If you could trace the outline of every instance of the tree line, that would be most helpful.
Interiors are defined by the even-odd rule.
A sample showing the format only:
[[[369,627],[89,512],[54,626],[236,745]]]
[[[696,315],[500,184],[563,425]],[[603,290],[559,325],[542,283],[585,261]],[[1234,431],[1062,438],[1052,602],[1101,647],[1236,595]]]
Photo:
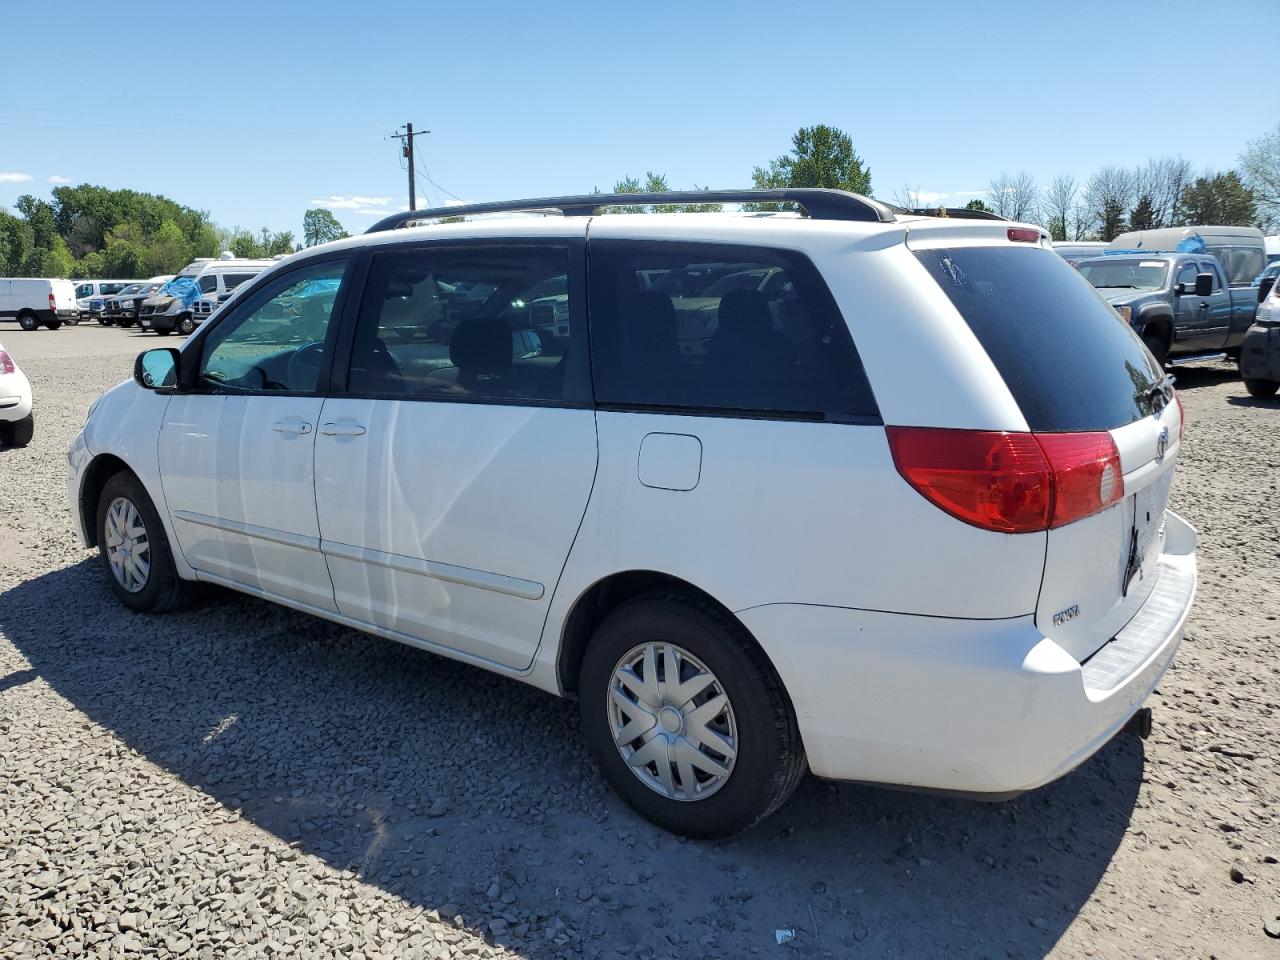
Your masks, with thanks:
[[[331,211],[316,207],[305,212],[301,245],[290,231],[226,229],[212,222],[209,215],[158,195],[86,185],[54,187],[51,202],[24,194],[16,203],[18,216],[0,209],[0,276],[139,277],[175,272],[197,257],[216,256],[225,249],[240,257],[269,257],[345,237],[346,232]],[[1126,230],[1197,224],[1256,225],[1269,232],[1280,226],[1280,126],[1247,144],[1235,169],[1194,174],[1190,162],[1180,157],[1155,158],[1136,168],[1107,164],[1080,182],[1070,173],[1054,177],[1042,188],[1027,171],[992,178],[983,197],[970,200],[966,206],[1045,226],[1056,240],[1110,240]],[[871,168],[855,150],[851,135],[833,126],[817,125],[796,131],[789,151],[752,170],[755,187],[825,187],[872,194]],[[642,179],[629,175],[614,183],[613,193],[663,192],[669,189],[666,175],[650,171]],[[611,213],[718,211],[719,203],[611,206]],[[905,186],[894,195],[894,202],[906,208],[929,208],[920,191]]]
[[[215,257],[228,250],[238,257],[265,258],[302,249],[291,231],[274,232],[264,227],[256,234],[241,227],[226,229],[212,222],[207,211],[196,210],[159,195],[85,185],[54,187],[51,202],[26,194],[16,200],[16,214],[0,209],[0,276],[136,278],[176,273],[197,257]],[[304,244],[310,246],[348,235],[331,212],[324,209],[309,209],[304,215]]]

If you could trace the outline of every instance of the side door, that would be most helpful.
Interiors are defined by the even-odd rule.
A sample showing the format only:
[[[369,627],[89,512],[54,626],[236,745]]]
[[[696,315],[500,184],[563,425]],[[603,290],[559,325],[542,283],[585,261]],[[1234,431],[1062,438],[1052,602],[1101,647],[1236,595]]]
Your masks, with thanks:
[[[1208,300],[1209,306],[1209,319],[1206,331],[1207,349],[1216,350],[1224,349],[1232,327],[1232,301],[1230,288],[1225,281],[1220,265],[1213,260],[1206,259],[1198,261],[1199,272],[1212,274],[1214,278],[1213,291]]]
[[[1184,293],[1176,297],[1174,352],[1184,354],[1195,353],[1212,349],[1212,338],[1209,333],[1210,321],[1209,298],[1197,297],[1194,293],[1196,276],[1200,268],[1194,260],[1185,260],[1177,263],[1174,282],[1183,284]]]
[[[506,668],[524,668],[532,662],[552,596],[589,499],[596,468],[595,418],[590,398],[585,320],[583,223],[567,223],[557,229],[568,235],[536,240],[383,247],[372,254],[352,336],[345,382],[324,403],[316,446],[316,493],[322,542],[340,612],[414,642]],[[567,325],[534,327],[532,300],[560,277],[568,290]]]
[[[320,542],[314,495],[314,440],[338,329],[336,313],[341,308],[332,292],[343,281],[349,265],[345,255],[314,260],[282,273],[222,317],[184,351],[183,361],[197,363],[188,391],[171,398],[161,430],[158,451],[165,498],[183,556],[205,579],[327,612],[336,610]],[[318,279],[333,285],[323,305],[310,304],[304,292]]]

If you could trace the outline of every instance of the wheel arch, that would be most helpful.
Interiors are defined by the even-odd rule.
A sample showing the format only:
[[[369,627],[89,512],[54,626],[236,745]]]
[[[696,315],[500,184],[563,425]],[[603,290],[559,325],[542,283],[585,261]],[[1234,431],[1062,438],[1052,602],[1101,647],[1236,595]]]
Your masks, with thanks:
[[[82,525],[88,547],[98,547],[97,512],[97,504],[103,488],[111,476],[122,471],[128,473],[145,486],[140,476],[124,460],[113,454],[105,453],[94,458],[85,469],[79,492],[78,505]]]
[[[1158,336],[1168,352],[1172,348],[1173,338],[1173,318],[1171,314],[1160,311],[1142,315],[1142,324],[1139,331],[1139,336]]]
[[[738,625],[747,641],[758,650],[773,672],[794,715],[794,707],[789,692],[768,652],[737,615],[711,593],[688,580],[655,570],[635,569],[615,572],[596,580],[576,598],[563,622],[556,660],[556,678],[560,691],[567,696],[577,695],[580,668],[589,643],[596,629],[613,610],[635,597],[658,591],[675,591],[696,597],[715,606]]]

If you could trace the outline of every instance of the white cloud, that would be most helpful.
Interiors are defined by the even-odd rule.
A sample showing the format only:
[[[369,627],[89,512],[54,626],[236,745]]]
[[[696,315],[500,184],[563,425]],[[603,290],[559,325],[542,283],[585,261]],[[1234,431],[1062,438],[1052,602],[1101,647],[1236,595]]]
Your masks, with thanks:
[[[376,215],[395,212],[392,206],[396,198],[391,197],[372,197],[356,195],[333,195],[327,197],[311,200],[309,205],[313,207],[322,207],[334,210],[348,210],[355,214]]]
[[[17,183],[32,180],[31,175],[19,172],[0,172],[0,183]]]
[[[72,181],[68,178],[56,174],[50,176],[48,179],[48,183],[53,184],[70,184]]]

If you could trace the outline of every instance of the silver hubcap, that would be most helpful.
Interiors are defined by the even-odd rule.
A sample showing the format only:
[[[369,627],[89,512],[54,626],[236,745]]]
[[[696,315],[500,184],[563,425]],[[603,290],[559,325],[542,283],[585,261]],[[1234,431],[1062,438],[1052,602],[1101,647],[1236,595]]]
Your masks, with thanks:
[[[117,582],[129,592],[136,593],[143,589],[148,582],[150,565],[149,541],[145,525],[135,505],[127,499],[119,497],[112,501],[106,515],[104,530],[107,554],[112,572]]]
[[[688,652],[670,643],[653,642],[634,647],[618,662],[611,677],[607,712],[611,732],[621,755],[635,775],[650,788],[668,798],[685,801],[701,800],[713,794],[728,781],[739,749],[733,707],[715,675]]]

